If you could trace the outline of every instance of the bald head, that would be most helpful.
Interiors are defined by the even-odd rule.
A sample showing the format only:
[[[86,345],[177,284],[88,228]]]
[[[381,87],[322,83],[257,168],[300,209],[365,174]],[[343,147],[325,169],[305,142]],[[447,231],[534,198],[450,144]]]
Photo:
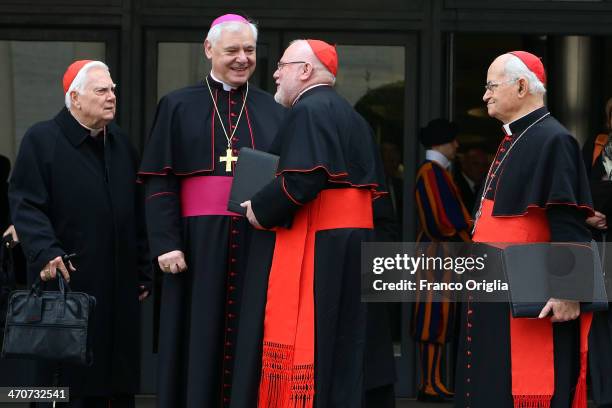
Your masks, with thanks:
[[[487,87],[482,99],[486,103],[489,116],[496,118],[505,124],[509,123],[544,105],[544,87],[535,76],[518,58],[511,54],[502,54],[494,60],[487,71]],[[541,88],[538,87],[538,82]]]
[[[285,51],[279,62],[279,67],[275,72],[273,76],[277,85],[277,91],[275,95],[275,100],[279,103],[286,107],[291,106],[299,94],[305,89],[316,84],[324,84],[333,86],[335,82],[335,77],[318,59],[306,40],[294,40]]]
[[[303,60],[309,63],[315,68],[314,73],[316,79],[332,85],[335,83],[335,77],[323,63],[317,57],[307,40],[299,39],[291,42],[286,51],[295,52],[297,57],[303,58]]]

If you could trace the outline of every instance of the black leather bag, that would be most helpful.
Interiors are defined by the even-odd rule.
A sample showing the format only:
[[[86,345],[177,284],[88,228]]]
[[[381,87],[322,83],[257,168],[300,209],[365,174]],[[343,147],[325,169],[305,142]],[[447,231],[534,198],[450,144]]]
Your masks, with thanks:
[[[9,297],[2,352],[2,358],[19,358],[47,360],[70,363],[78,365],[91,365],[93,361],[92,343],[93,335],[92,330],[96,298],[81,292],[73,292],[58,270],[57,272],[59,291],[42,291],[40,279],[35,282],[30,290],[23,290],[13,291]]]

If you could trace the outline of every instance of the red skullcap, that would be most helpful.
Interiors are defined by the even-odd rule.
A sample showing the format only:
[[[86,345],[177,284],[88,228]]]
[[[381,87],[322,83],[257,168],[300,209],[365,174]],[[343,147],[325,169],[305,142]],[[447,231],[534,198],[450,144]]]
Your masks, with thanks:
[[[310,39],[306,40],[314,53],[321,63],[335,76],[336,76],[338,68],[338,59],[336,50],[335,46],[333,46],[325,42],[320,40]]]
[[[248,20],[241,16],[236,14],[226,14],[217,18],[212,22],[211,27],[211,28],[218,24],[220,24],[226,22],[234,21],[239,22],[248,23]]]
[[[542,62],[540,58],[528,52],[524,51],[513,51],[509,53],[515,56],[521,60],[525,64],[529,70],[533,72],[540,81],[545,85],[546,83],[546,73]]]
[[[64,74],[63,79],[63,85],[64,95],[68,92],[72,83],[82,68],[89,63],[94,62],[91,60],[77,60],[69,66]]]

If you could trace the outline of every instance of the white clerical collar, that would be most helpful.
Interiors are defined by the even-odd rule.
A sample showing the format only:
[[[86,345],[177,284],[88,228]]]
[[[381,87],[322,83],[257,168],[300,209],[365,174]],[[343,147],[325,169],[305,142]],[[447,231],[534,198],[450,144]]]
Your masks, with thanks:
[[[451,163],[450,162],[446,156],[435,150],[430,149],[426,150],[425,155],[426,160],[434,161],[436,162],[444,168],[447,169],[449,168]]]
[[[306,88],[299,93],[292,103],[292,107],[299,100],[304,93],[314,88],[322,86],[331,86],[330,84],[324,83],[318,83],[320,84],[315,84]]]
[[[93,129],[88,127],[79,121],[73,113],[69,110],[70,113],[73,117],[81,126],[89,131],[90,135],[90,136],[95,137],[101,132],[105,130],[104,126],[103,128]]]
[[[540,109],[542,107],[538,107],[518,118],[517,118],[513,121],[507,124],[504,124],[503,127],[504,131],[508,136],[512,135],[512,132],[510,128],[511,124],[514,123],[519,120],[530,114],[536,110]]]
[[[213,80],[217,82],[222,84],[224,91],[226,91],[228,92],[232,90],[235,90],[236,88],[231,86],[220,80],[215,77],[212,70],[211,69],[210,75]]]

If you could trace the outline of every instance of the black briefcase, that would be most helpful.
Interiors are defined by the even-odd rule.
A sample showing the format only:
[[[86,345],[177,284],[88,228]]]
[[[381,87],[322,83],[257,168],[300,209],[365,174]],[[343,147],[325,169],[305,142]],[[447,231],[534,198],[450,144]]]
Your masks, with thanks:
[[[42,291],[40,278],[35,282],[30,290],[23,290],[13,291],[9,297],[2,351],[2,358],[20,358],[46,360],[70,363],[78,365],[91,365],[93,361],[92,343],[93,335],[92,330],[96,298],[82,292],[73,292],[58,270],[57,272],[59,291]]]

